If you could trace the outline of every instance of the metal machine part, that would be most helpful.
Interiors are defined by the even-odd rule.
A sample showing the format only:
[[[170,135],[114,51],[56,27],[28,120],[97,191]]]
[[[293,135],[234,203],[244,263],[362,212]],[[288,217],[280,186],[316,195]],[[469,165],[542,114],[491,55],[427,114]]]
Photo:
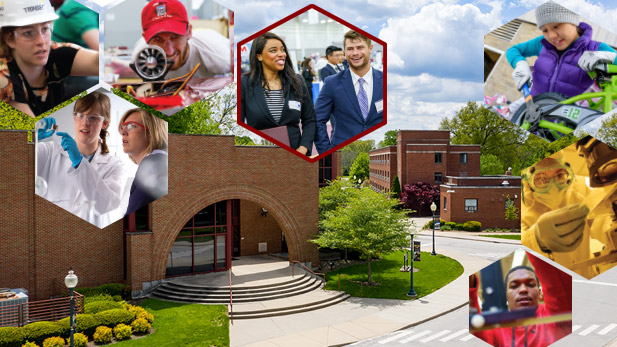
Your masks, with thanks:
[[[594,138],[588,136],[578,141],[576,145],[579,156],[584,157],[586,161],[589,171],[590,185],[592,188],[605,186],[617,182],[617,151],[611,147]]]
[[[136,54],[135,61],[130,64],[130,67],[145,81],[153,81],[162,80],[174,64],[174,60],[167,59],[166,53],[159,46],[148,45]]]

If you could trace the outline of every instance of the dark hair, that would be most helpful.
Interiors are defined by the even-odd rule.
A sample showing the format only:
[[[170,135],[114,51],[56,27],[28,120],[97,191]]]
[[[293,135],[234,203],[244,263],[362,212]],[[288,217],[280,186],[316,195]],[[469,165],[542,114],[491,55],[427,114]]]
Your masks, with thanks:
[[[311,75],[314,76],[315,74],[313,68],[308,64],[311,62],[311,58],[309,57],[304,59],[301,65],[302,66],[302,70],[306,69],[304,68],[308,69]]]
[[[18,27],[12,26],[6,26],[1,28],[0,29],[0,57],[7,58],[9,58],[13,55],[11,54],[12,50],[5,41],[15,34],[13,34],[14,30]]]
[[[508,286],[508,276],[513,272],[519,270],[527,270],[533,273],[535,277],[537,283],[540,284],[540,282],[538,279],[534,269],[530,267],[524,265],[520,265],[514,267],[509,270],[504,278],[506,289]]]
[[[262,35],[254,39],[252,43],[249,60],[250,64],[250,70],[245,74],[249,75],[249,80],[253,83],[261,82],[260,85],[263,85],[267,91],[269,86],[264,74],[262,64],[257,58],[257,54],[262,54],[267,41],[271,39],[275,39],[281,42],[286,53],[284,70],[278,72],[283,89],[289,85],[296,96],[301,97],[304,95],[300,81],[295,72],[293,66],[286,44],[279,36],[271,32],[267,32]]]
[[[334,53],[333,52],[341,50],[341,49],[335,46],[332,45],[327,47],[325,52],[326,54],[326,56],[330,56]]]
[[[110,100],[108,96],[98,91],[95,91],[79,99],[75,102],[74,109],[75,112],[82,112],[91,111],[94,107],[98,106],[101,113],[100,115],[104,117],[105,121],[110,122]],[[99,136],[102,140],[101,149],[101,154],[106,154],[110,152],[106,143],[106,138],[108,134],[107,129],[101,129]]]

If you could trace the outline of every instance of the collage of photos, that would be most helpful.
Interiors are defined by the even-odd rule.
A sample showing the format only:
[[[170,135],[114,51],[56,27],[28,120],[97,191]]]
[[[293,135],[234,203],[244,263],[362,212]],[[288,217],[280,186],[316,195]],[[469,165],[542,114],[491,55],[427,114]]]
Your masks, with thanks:
[[[187,346],[223,347],[260,346],[465,346],[476,347],[617,346],[617,147],[617,26],[611,19],[617,5],[605,0],[538,0],[386,2],[325,2],[298,4],[289,0],[246,2],[227,0],[0,0],[0,255],[0,347]]]

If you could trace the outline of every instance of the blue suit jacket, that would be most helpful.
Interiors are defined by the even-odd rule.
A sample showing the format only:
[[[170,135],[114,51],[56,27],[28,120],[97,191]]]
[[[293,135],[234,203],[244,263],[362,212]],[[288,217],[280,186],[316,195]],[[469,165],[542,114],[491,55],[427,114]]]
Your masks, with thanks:
[[[333,75],[337,74],[337,73],[333,67],[328,64],[319,70],[319,77],[321,81],[325,81],[326,78]]]
[[[373,68],[373,92],[368,114],[366,120],[363,119],[353,84],[350,70],[346,69],[327,79],[318,96],[315,106],[315,110],[317,125],[317,130],[315,144],[319,154],[324,153],[328,150],[383,121],[383,106],[379,113],[376,108],[376,103],[381,101],[383,105],[383,73]],[[332,131],[331,138],[328,137],[326,124],[329,120],[332,125]]]

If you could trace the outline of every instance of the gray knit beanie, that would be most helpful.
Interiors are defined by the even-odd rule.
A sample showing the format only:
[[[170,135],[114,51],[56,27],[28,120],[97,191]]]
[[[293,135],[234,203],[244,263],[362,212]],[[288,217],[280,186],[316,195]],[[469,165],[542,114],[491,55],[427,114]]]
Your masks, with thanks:
[[[572,12],[566,8],[552,1],[549,1],[537,7],[535,12],[538,29],[544,25],[550,23],[569,23],[578,26],[580,22],[580,18],[577,14]]]

